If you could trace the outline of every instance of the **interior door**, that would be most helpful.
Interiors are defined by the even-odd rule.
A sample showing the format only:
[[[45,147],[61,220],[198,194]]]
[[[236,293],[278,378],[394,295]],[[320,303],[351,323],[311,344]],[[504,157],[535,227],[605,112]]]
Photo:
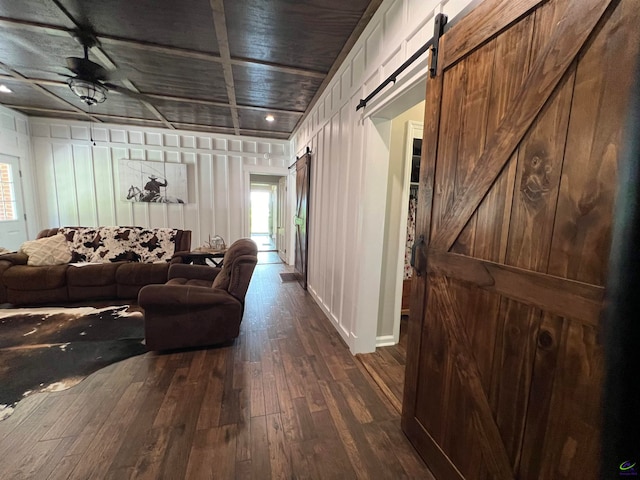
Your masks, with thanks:
[[[286,215],[286,196],[287,192],[286,183],[286,177],[281,177],[279,180],[277,190],[277,222],[276,245],[277,250],[280,257],[283,262],[287,263],[286,254],[286,227],[285,223]]]
[[[12,251],[17,250],[23,242],[27,240],[25,211],[24,212],[19,160],[17,157],[0,154],[0,246]]]
[[[299,282],[304,289],[307,290],[308,247],[309,206],[310,174],[310,164],[311,158],[308,152],[296,161],[296,212],[294,218],[295,229],[296,233],[295,258],[295,271],[298,275]]]
[[[637,0],[485,0],[441,37],[436,76],[428,80],[416,236],[424,238],[416,247],[402,421],[404,431],[439,479],[599,479],[599,417],[603,362],[599,324],[608,259],[618,157],[639,39]],[[617,473],[618,465],[605,466]]]

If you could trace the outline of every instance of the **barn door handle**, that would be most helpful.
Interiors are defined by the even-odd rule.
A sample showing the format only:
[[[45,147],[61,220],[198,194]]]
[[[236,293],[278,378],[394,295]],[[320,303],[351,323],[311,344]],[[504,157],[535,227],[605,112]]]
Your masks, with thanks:
[[[411,252],[411,258],[410,262],[411,266],[415,269],[418,276],[422,276],[426,272],[425,268],[426,264],[426,244],[424,239],[424,235],[421,235],[412,247]]]

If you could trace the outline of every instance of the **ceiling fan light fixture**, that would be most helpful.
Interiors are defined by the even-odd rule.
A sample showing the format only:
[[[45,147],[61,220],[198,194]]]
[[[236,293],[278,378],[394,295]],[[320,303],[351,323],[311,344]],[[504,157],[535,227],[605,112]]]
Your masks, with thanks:
[[[268,114],[265,118],[266,121],[269,122],[273,122],[275,121],[275,117],[271,114]]]
[[[80,98],[85,103],[89,106],[104,102],[106,99],[106,95],[107,89],[98,83],[78,78],[69,78],[67,83],[74,94]]]

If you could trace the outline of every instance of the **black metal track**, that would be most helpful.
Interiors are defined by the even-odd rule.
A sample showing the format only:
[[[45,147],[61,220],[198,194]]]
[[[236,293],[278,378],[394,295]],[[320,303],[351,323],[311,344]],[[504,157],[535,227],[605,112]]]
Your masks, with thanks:
[[[474,0],[457,15],[452,20],[447,22],[445,15],[440,14],[436,17],[444,17],[444,27],[442,25],[439,36],[437,33],[432,37],[417,51],[385,80],[372,92],[364,99],[360,100],[356,108],[357,111],[364,107],[387,86],[391,83],[395,83],[398,76],[427,51],[433,47],[437,47],[436,43],[441,35],[443,35],[475,8],[483,0]],[[436,19],[436,29],[438,29],[438,22]]]
[[[309,146],[307,146],[304,154],[300,156],[296,156],[296,161],[287,168],[289,169],[295,167],[296,163],[302,156],[311,154],[311,150]]]
[[[382,83],[371,93],[364,99],[360,100],[356,108],[356,111],[366,106],[368,102],[380,93],[385,87],[391,83],[395,83],[398,75],[408,68],[417,59],[434,45],[434,39],[433,37],[425,44],[406,61],[397,69]]]

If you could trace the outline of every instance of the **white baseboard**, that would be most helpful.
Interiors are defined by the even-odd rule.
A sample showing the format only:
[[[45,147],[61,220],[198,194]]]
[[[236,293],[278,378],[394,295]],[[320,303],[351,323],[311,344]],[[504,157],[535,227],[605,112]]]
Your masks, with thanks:
[[[380,336],[376,337],[376,347],[392,346],[398,343],[395,340],[393,335],[383,335],[385,336]]]

